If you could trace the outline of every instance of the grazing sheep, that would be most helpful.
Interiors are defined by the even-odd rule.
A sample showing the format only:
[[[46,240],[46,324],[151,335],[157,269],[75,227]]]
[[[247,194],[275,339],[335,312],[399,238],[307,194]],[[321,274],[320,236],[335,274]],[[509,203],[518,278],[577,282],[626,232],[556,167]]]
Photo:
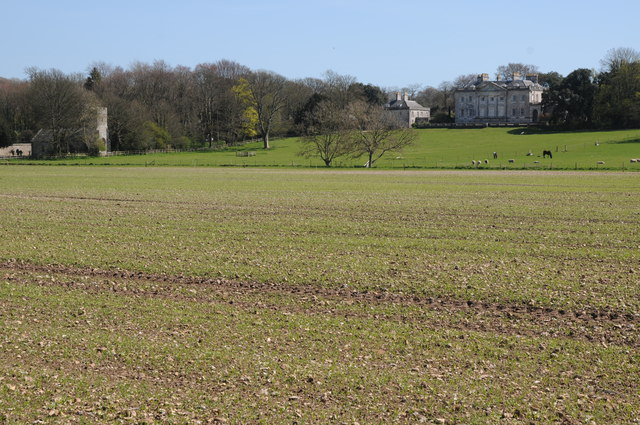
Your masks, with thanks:
[[[515,161],[515,159],[508,159],[509,164],[510,163],[514,163]]]
[[[486,164],[490,163],[489,162],[488,159],[485,159],[484,162]]]
[[[606,163],[603,161],[597,161],[597,164],[599,165],[603,165]]]
[[[538,160],[532,162],[535,164],[539,164],[540,162],[541,161],[536,161]]]
[[[471,161],[472,165],[476,165],[476,161],[474,160]]]
[[[498,156],[497,152],[493,152],[493,159],[497,159],[498,157]]]
[[[630,159],[631,164],[632,163],[635,163],[639,161],[636,159]]]

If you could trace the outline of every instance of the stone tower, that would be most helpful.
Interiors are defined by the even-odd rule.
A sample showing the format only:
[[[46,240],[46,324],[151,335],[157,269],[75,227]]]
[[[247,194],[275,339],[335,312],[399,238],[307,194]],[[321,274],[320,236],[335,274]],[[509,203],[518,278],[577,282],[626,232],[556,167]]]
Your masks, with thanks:
[[[106,153],[111,151],[108,135],[108,128],[107,107],[99,107],[97,111],[97,129],[99,138],[104,142],[105,149]]]

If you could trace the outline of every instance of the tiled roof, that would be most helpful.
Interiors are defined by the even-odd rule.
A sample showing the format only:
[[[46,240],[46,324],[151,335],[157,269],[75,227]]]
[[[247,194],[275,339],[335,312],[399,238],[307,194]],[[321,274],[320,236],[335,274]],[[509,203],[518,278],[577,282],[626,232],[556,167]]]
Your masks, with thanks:
[[[399,110],[403,109],[416,110],[423,110],[425,111],[429,109],[412,100],[394,100],[385,105],[387,109]]]

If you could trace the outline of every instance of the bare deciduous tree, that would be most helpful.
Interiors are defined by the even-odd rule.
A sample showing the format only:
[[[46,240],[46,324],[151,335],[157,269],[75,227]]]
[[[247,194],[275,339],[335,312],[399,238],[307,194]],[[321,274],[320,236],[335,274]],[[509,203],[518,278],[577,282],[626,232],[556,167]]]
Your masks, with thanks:
[[[285,90],[286,84],[286,79],[282,76],[272,72],[266,71],[258,71],[249,74],[245,80],[247,87],[245,100],[254,108],[257,114],[258,125],[259,131],[263,141],[263,147],[269,150],[269,136],[273,125],[279,113],[286,103]],[[243,89],[241,93],[246,92]]]
[[[415,98],[417,102],[424,106],[429,107],[434,109],[439,107],[441,103],[441,94],[439,90],[434,87],[428,86],[423,89],[417,93]]]
[[[600,62],[605,72],[616,72],[624,63],[628,64],[640,61],[640,52],[636,51],[635,49],[622,47],[623,48],[615,48],[608,50],[604,58]]]
[[[443,110],[447,110],[447,116],[451,119],[451,112],[455,107],[455,102],[454,94],[457,87],[453,82],[447,81],[443,81],[438,87],[441,93],[442,99],[442,104]]]
[[[29,141],[32,135],[33,119],[30,109],[28,99],[28,83],[20,80],[9,80],[0,78],[0,126],[4,136],[0,136],[0,146],[10,144],[19,141]]]
[[[471,74],[466,74],[460,75],[454,79],[453,84],[456,89],[458,89],[463,88],[475,83],[477,80],[479,74],[469,73]]]
[[[421,84],[417,83],[412,83],[414,84],[410,84],[407,86],[402,88],[400,91],[404,93],[407,93],[410,98],[415,98],[422,88],[423,87]]]
[[[328,97],[341,108],[346,107],[352,99],[351,98],[350,87],[358,81],[354,76],[337,74],[336,72],[329,70],[325,72],[325,90],[322,94]]]
[[[511,63],[499,66],[496,71],[496,78],[498,76],[504,80],[511,80],[514,73],[519,73],[523,76],[530,74],[537,74],[539,71],[537,66],[535,65],[519,63]]]
[[[354,102],[348,107],[349,118],[353,120],[356,130],[353,136],[353,151],[355,157],[365,155],[369,161],[364,165],[368,168],[372,167],[375,162],[388,152],[399,151],[405,147],[411,145],[415,140],[415,132],[411,129],[401,128],[400,124],[397,119],[387,111],[380,107],[368,104],[364,102]]]
[[[303,148],[300,154],[305,157],[318,156],[322,159],[326,166],[330,167],[333,161],[337,158],[351,152],[351,136],[349,119],[344,109],[338,107],[335,103],[326,100],[321,102],[308,114],[307,121],[311,123],[307,130],[308,134],[302,138]]]

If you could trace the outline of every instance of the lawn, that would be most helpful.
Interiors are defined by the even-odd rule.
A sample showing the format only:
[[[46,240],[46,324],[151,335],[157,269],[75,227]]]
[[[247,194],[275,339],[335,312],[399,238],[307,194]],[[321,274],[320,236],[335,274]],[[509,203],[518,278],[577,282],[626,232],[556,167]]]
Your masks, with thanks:
[[[339,170],[185,167],[4,167],[0,174],[0,423],[420,423],[560,423],[634,424],[640,416],[640,285],[640,187],[637,173],[619,172]]]
[[[640,159],[640,130],[559,132],[552,132],[523,128],[485,128],[481,129],[429,129],[415,130],[417,137],[415,145],[400,152],[389,153],[376,164],[376,168],[411,168],[444,169],[476,168],[471,161],[480,161],[482,169],[521,169],[640,170],[640,162],[630,163],[630,159]],[[307,158],[299,156],[300,144],[297,138],[274,139],[271,150],[265,151],[261,146],[261,142],[250,143],[217,151],[209,151],[136,155],[101,158],[69,158],[43,161],[15,160],[9,161],[15,163],[58,165],[66,164],[90,165],[186,166],[195,167],[206,166],[315,167],[323,167],[322,161],[317,158]],[[363,166],[367,159],[343,157],[336,160],[334,166],[350,168]],[[553,155],[552,159],[542,157],[543,150],[550,150]],[[254,156],[237,156],[250,151]],[[498,160],[493,160],[493,152],[498,153]]]

